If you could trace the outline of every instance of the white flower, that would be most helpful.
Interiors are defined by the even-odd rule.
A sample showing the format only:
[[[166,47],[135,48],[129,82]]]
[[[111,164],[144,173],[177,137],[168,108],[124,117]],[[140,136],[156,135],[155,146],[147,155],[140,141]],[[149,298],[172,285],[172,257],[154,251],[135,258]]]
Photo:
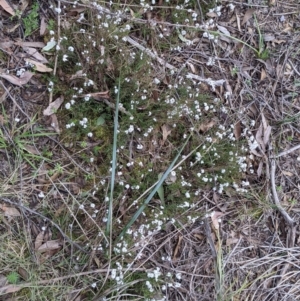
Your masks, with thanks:
[[[70,109],[71,105],[69,102],[65,104],[65,107],[68,111]]]
[[[208,66],[213,66],[215,63],[215,58],[211,57],[210,56],[206,64]]]
[[[43,192],[41,191],[38,196],[40,198],[44,198],[45,196]]]
[[[93,138],[93,133],[91,132],[90,132],[86,135],[91,138],[92,136]]]
[[[62,56],[64,57],[62,58],[63,62],[69,61],[68,60],[68,56],[66,54]]]

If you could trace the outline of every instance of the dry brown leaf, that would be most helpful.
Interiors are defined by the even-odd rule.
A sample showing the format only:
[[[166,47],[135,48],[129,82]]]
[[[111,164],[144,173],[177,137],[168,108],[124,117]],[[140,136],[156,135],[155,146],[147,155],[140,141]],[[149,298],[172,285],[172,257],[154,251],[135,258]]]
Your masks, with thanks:
[[[7,294],[13,293],[18,291],[22,289],[23,287],[24,286],[12,285],[6,285],[8,286],[0,287],[0,294],[1,296]]]
[[[163,142],[165,142],[167,138],[171,133],[171,127],[165,124],[161,126],[162,133],[163,137]]]
[[[293,26],[292,28],[288,22],[287,24],[286,22],[285,27],[282,32],[292,32],[293,30]]]
[[[241,136],[241,131],[242,131],[241,127],[241,123],[239,120],[234,126],[234,133],[236,140],[240,140],[239,139]]]
[[[248,107],[249,111],[250,114],[249,114],[252,119],[256,119],[258,114],[258,110],[256,106],[253,104],[252,104]]]
[[[237,238],[228,238],[226,241],[226,246],[231,246],[229,245],[234,244],[238,242],[240,240]]]
[[[45,43],[41,42],[22,41],[21,39],[16,39],[16,42],[15,40],[14,44],[22,47],[22,48],[27,47],[27,54],[28,52],[31,56],[30,52],[33,52],[37,50],[33,48],[41,48],[45,47]],[[45,59],[44,56],[43,58]]]
[[[109,90],[102,92],[97,92],[89,94],[91,97],[97,100],[100,100],[104,98],[107,99],[111,98],[109,96]],[[82,96],[86,96],[88,95],[84,95]]]
[[[257,141],[261,148],[264,153],[266,149],[266,145],[264,144],[263,137],[263,124],[261,123],[259,127],[255,136],[256,141]]]
[[[290,177],[294,175],[294,174],[288,171],[284,170],[281,172],[285,175]]]
[[[37,236],[35,240],[35,250],[38,250],[42,245],[43,244],[45,231],[41,231]]]
[[[264,145],[266,146],[268,145],[270,136],[271,134],[271,130],[272,130],[271,126],[268,125],[264,132],[264,139],[263,137]]]
[[[261,69],[261,73],[260,80],[263,81],[267,76],[267,75],[264,69],[264,68]]]
[[[268,123],[263,113],[261,113],[262,121],[263,128],[265,131],[268,125]]]
[[[213,211],[215,212],[212,212],[211,216],[212,224],[214,229],[217,230],[219,229],[219,220],[224,214],[224,213],[217,211]]]
[[[178,241],[175,248],[173,253],[173,257],[172,260],[175,261],[176,261],[179,256],[178,255],[181,244],[181,242],[183,238],[183,236],[179,236]]]
[[[286,42],[287,41],[283,40],[274,39],[272,42],[274,43],[281,44]]]
[[[55,113],[56,113],[56,112],[59,108],[63,102],[65,97],[61,96],[51,103],[49,105],[43,112],[44,116],[49,116]]]
[[[33,75],[34,74],[28,71],[25,71],[21,77],[20,78],[13,75],[8,74],[4,73],[0,73],[0,77],[4,78],[5,79],[13,84],[21,87],[22,86],[28,83]]]
[[[200,131],[204,133],[206,132],[213,127],[216,123],[216,122],[213,118],[211,121],[207,123],[203,123],[198,127],[198,131]]]
[[[209,12],[205,14],[207,15],[205,16],[207,16],[211,18],[214,18],[219,16],[214,12]]]
[[[268,144],[271,132],[271,128],[268,123],[268,122],[263,113],[261,113],[262,117],[263,129],[263,139],[264,151],[266,148],[267,144]]]
[[[58,240],[52,240],[48,241],[40,246],[37,250],[37,251],[42,253],[54,250],[61,248],[62,244],[61,246],[61,242],[58,238]]]
[[[14,217],[12,216],[16,217],[21,216],[20,212],[15,208],[13,207],[9,207],[4,204],[0,204],[0,209],[4,211],[4,215],[10,217]]]
[[[60,130],[58,121],[57,116],[56,114],[52,114],[51,116],[50,114],[51,122],[51,127],[53,127],[55,131],[59,134],[61,133],[61,130]]]
[[[40,152],[39,151],[35,146],[31,145],[25,145],[23,144],[22,146],[24,150],[26,150],[28,153],[36,155],[40,155]]]
[[[43,15],[41,19],[40,30],[40,36],[44,36],[46,31],[47,25],[46,20],[45,22],[45,18]]]
[[[42,63],[48,63],[48,60],[34,48],[30,47],[23,47],[23,50],[31,56],[35,58],[37,60]]]
[[[4,0],[0,0],[0,6],[7,12],[11,15],[14,16],[15,14],[15,12],[11,6],[8,1]]]
[[[262,173],[263,163],[263,161],[260,161],[259,164],[257,171],[257,176],[260,177],[261,177]]]
[[[191,70],[192,72],[192,73],[196,74],[197,70],[196,72],[195,66],[191,63],[187,62],[187,64]]]
[[[247,10],[243,18],[242,25],[243,25],[251,18],[253,14],[256,10],[255,8],[251,8]]]
[[[49,72],[53,71],[53,69],[48,67],[45,65],[39,62],[35,61],[31,59],[25,59],[25,61],[31,64],[35,65],[35,69],[40,72],[45,73],[45,72]]]
[[[226,27],[218,25],[217,26],[217,27],[219,31],[227,36],[231,36],[230,32],[228,31]]]
[[[24,268],[20,267],[18,269],[18,273],[19,273],[23,280],[28,281],[30,277],[29,273]]]
[[[238,30],[241,32],[241,22],[239,14],[236,12],[236,17]]]

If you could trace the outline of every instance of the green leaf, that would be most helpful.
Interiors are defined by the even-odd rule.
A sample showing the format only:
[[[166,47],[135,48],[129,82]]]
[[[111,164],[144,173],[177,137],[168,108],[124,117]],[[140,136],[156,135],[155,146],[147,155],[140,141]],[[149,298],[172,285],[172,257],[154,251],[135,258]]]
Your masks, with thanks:
[[[99,117],[98,118],[96,124],[97,126],[101,126],[101,125],[105,124],[105,115],[103,114]]]

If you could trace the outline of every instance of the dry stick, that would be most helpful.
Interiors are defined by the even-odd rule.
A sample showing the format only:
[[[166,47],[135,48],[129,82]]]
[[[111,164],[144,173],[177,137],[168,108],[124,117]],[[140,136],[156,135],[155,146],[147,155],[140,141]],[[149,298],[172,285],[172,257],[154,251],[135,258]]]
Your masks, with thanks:
[[[27,207],[15,202],[11,201],[10,200],[6,198],[0,197],[0,200],[4,202],[13,206],[16,206],[28,212],[38,216],[44,220],[45,220],[54,226],[60,233],[70,244],[74,246],[81,251],[85,253],[89,253],[85,250],[79,245],[71,240],[63,231],[58,225],[49,218]]]
[[[273,155],[269,157],[271,158],[278,158],[288,154],[300,148],[300,144],[298,145],[293,147],[288,150],[282,152],[276,155]]]
[[[288,63],[290,64],[297,75],[300,76],[300,74],[294,65],[292,61],[288,59]]]
[[[270,175],[271,187],[274,200],[275,204],[277,207],[279,211],[284,218],[288,225],[291,227],[294,225],[294,221],[284,209],[281,205],[277,193],[275,183],[275,176],[276,166],[275,161],[273,158],[271,161],[271,168]]]

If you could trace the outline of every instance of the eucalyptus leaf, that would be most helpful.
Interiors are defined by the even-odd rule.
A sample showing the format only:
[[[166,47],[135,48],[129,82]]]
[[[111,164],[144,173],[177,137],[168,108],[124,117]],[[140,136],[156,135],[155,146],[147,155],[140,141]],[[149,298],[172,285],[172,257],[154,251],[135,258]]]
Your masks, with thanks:
[[[48,51],[52,49],[52,48],[56,46],[57,43],[54,41],[49,41],[46,46],[42,48],[42,51]]]

